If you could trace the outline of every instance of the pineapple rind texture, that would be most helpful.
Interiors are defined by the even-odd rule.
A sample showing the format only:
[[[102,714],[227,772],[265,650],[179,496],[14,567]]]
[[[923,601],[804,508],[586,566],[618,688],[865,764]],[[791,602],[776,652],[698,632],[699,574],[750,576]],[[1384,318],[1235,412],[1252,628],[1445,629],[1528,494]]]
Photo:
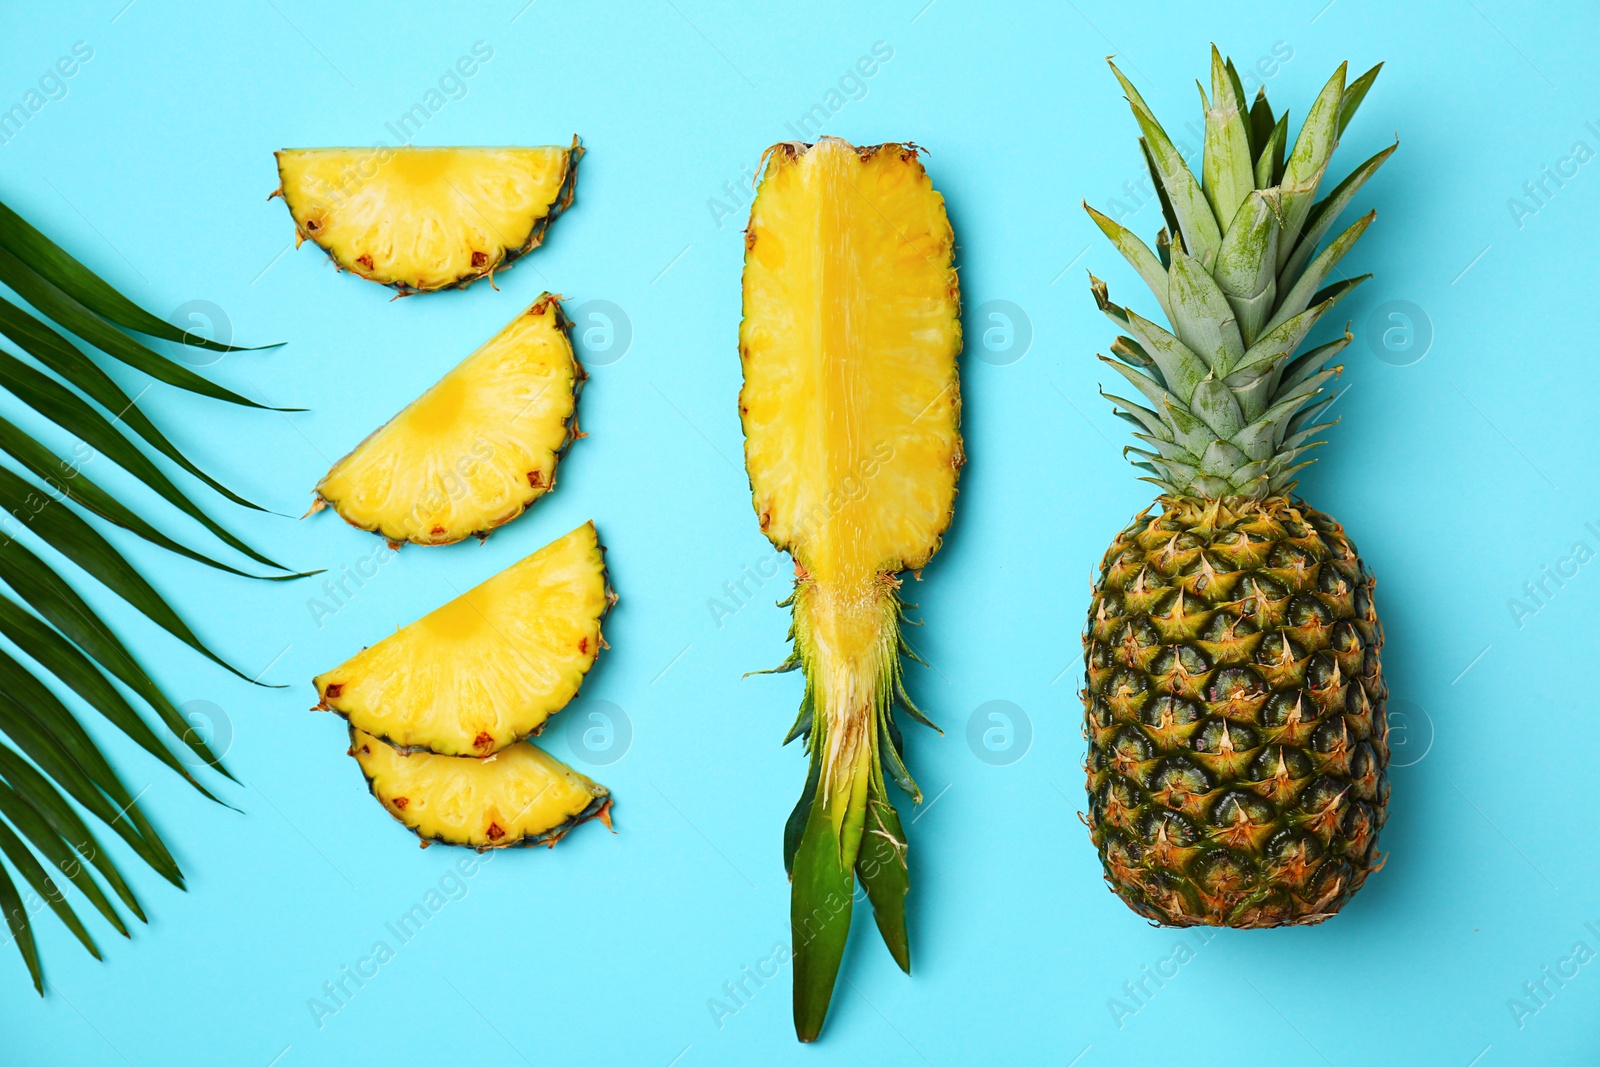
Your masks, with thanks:
[[[336,463],[317,485],[318,508],[325,501],[348,523],[397,543],[445,545],[488,533],[521,515],[533,502],[554,488],[558,463],[576,436],[576,404],[586,374],[570,346],[570,327],[557,296],[546,294]]]
[[[484,757],[542,731],[547,719],[571,702],[602,648],[601,620],[615,598],[607,586],[603,550],[591,521],[314,679],[320,700],[317,709],[337,712],[354,726],[404,751]]]
[[[1318,923],[1335,914],[1382,863],[1377,844],[1389,796],[1386,691],[1379,658],[1384,638],[1373,604],[1373,580],[1338,522],[1309,507],[1283,498],[1211,500],[1163,496],[1160,515],[1141,514],[1114,540],[1102,563],[1083,639],[1089,679],[1084,694],[1090,829],[1110,887],[1137,913],[1164,925],[1262,927]]]
[[[296,244],[308,239],[322,248],[339,268],[408,294],[465,286],[504,268],[542,243],[549,226],[574,201],[577,164],[584,151],[575,135],[570,147],[409,147],[286,149],[276,152],[282,195],[296,225]]]
[[[424,841],[471,847],[479,851],[516,846],[552,846],[576,826],[594,817],[609,819],[609,791],[528,742],[512,745],[489,759],[403,753],[352,727],[350,753],[359,763],[373,797],[396,819]]]

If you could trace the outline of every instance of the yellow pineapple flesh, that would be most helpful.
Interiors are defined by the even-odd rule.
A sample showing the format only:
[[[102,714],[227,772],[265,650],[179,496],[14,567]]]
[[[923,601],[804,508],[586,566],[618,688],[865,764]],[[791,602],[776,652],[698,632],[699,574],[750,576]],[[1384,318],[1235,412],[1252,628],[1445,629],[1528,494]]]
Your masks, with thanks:
[[[763,533],[795,558],[794,651],[784,669],[803,668],[808,686],[793,736],[805,735],[812,762],[811,778],[786,832],[796,950],[795,1021],[799,1038],[812,1041],[820,1031],[842,954],[856,875],[865,886],[884,939],[901,967],[910,970],[903,901],[908,883],[905,836],[885,788],[884,768],[915,801],[921,797],[904,767],[892,708],[897,702],[919,717],[900,685],[900,571],[925,566],[949,523],[961,453],[957,359],[961,345],[953,234],[943,205],[912,146],[889,144],[864,149],[827,137],[814,146],[780,144],[769,151],[747,232],[741,346],[744,380],[740,400],[753,502]]]
[[[330,504],[347,522],[393,541],[439,546],[482,535],[513,519],[554,486],[557,463],[576,434],[575,403],[584,374],[568,338],[569,324],[556,297],[546,293],[522,314],[333,466],[316,487],[317,507]]]
[[[392,816],[425,841],[467,846],[482,850],[520,845],[553,844],[578,824],[597,816],[609,824],[610,792],[530,743],[514,744],[488,759],[401,752],[352,726],[350,752],[366,776],[372,794]]]
[[[587,523],[313,680],[320,698],[318,709],[336,711],[355,727],[406,751],[428,751],[447,756],[487,756],[540,731],[548,718],[572,700],[602,647],[601,619],[614,598],[607,586],[603,555],[593,523]]]
[[[541,243],[550,222],[573,202],[577,163],[583,152],[575,136],[570,147],[409,147],[286,149],[276,152],[282,196],[295,223],[297,241],[310,240],[323,249],[340,268],[407,293],[461,287],[502,268]]]

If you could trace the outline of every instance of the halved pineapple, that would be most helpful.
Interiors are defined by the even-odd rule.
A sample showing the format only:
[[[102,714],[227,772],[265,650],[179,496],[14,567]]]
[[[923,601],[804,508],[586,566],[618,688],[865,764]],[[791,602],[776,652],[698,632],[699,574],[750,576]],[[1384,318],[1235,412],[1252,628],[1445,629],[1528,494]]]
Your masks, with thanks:
[[[325,250],[340,268],[407,293],[461,287],[496,271],[540,244],[550,223],[574,201],[577,164],[584,151],[575,135],[570,148],[549,147],[357,148],[285,149],[276,153],[282,195],[297,227],[296,241],[311,240]]]
[[[329,503],[347,522],[395,541],[437,546],[479,536],[519,516],[533,501],[554,487],[556,465],[577,433],[574,417],[578,390],[586,376],[567,338],[570,327],[557,297],[546,292],[527,310],[334,465],[317,486],[313,512]]]
[[[520,845],[554,844],[576,825],[598,816],[609,825],[610,791],[527,742],[512,745],[488,759],[404,753],[352,727],[350,752],[362,769],[373,795],[391,815],[427,842],[469,846],[482,850]]]
[[[540,731],[548,718],[572,700],[602,646],[600,620],[615,598],[607,587],[602,547],[591,521],[314,679],[320,700],[315,710],[333,710],[348,719],[351,725],[405,751],[426,751],[453,756],[487,756]]]
[[[927,564],[950,520],[957,474],[963,460],[957,363],[961,340],[953,234],[943,206],[912,146],[891,144],[859,149],[833,137],[811,146],[781,143],[770,150],[747,230],[741,348],[745,384],[739,397],[753,501],[763,532],[796,560],[792,655],[783,668],[803,668],[807,687],[791,738],[805,735],[812,768],[785,834],[795,952],[795,1026],[801,1041],[813,1040],[821,1029],[845,945],[857,876],[867,891],[882,936],[899,965],[910,971],[904,899],[909,883],[906,837],[884,782],[891,776],[915,802],[921,798],[901,759],[895,703],[920,719],[901,685],[899,571]]]

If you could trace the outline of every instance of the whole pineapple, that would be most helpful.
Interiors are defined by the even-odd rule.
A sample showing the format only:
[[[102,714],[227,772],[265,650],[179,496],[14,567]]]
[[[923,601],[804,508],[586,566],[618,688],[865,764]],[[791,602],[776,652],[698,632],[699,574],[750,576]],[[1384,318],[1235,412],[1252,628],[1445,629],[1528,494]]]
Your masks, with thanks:
[[[1347,87],[1343,64],[1320,93],[1287,157],[1287,117],[1275,119],[1262,91],[1248,110],[1237,72],[1213,47],[1201,181],[1193,175],[1134,87],[1112,66],[1133,109],[1167,222],[1154,251],[1108,216],[1089,212],[1151,288],[1173,332],[1110,302],[1104,282],[1090,278],[1095,301],[1122,331],[1108,360],[1149,405],[1107,394],[1144,446],[1127,450],[1163,494],[1119,534],[1103,558],[1085,632],[1088,823],[1110,886],[1135,912],[1163,924],[1262,927],[1320,922],[1336,913],[1382,862],[1376,847],[1389,793],[1381,628],[1372,603],[1373,580],[1338,522],[1289,496],[1318,431],[1324,385],[1342,369],[1325,364],[1352,339],[1349,334],[1295,357],[1295,349],[1320,318],[1364,277],[1334,279],[1337,264],[1375,216],[1365,215],[1318,254],[1317,245],[1360,186],[1394,149],[1370,158],[1321,200],[1316,198],[1332,149],[1378,73],[1376,66]]]

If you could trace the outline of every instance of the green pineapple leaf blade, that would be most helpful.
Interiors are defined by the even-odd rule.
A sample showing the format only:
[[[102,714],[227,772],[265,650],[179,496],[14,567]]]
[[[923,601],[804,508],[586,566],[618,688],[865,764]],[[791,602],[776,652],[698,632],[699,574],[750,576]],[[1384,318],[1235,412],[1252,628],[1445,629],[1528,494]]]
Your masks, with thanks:
[[[1227,233],[1239,208],[1255,187],[1253,164],[1244,100],[1235,92],[1235,85],[1219,52],[1213,44],[1211,67],[1211,99],[1207,101],[1204,87],[1199,91],[1205,112],[1205,137],[1202,167],[1202,187],[1221,234]]]
[[[1201,188],[1181,155],[1133,85],[1112,62],[1107,60],[1122,87],[1145,138],[1146,149],[1154,166],[1158,186],[1165,191],[1189,253],[1205,264],[1209,264],[1220,242],[1221,236],[1216,220]]]
[[[906,900],[909,889],[908,846],[896,809],[882,790],[882,781],[876,779],[869,784],[864,834],[856,863],[856,873],[872,906],[876,924],[886,946],[903,972],[911,974],[909,940],[906,915]]]
[[[0,298],[0,331],[24,351],[92,399],[151,446],[229,500],[242,506],[264,512],[268,510],[235,493],[197,467],[161,433],[112,378],[57,332],[5,299]]]
[[[1246,351],[1235,312],[1204,263],[1174,248],[1172,266],[1169,271],[1169,298],[1173,311],[1173,333],[1218,375],[1228,375]]]
[[[1348,204],[1354,195],[1398,147],[1398,141],[1363,162],[1324,198],[1315,205],[1308,216],[1299,243],[1279,274],[1280,285],[1297,277],[1323,237]]]
[[[0,201],[0,248],[5,248],[52,284],[95,313],[125,328],[164,340],[222,353],[279,348],[282,343],[252,347],[231,346],[195,336],[147,312],[53,242],[6,205]]]
[[[1280,186],[1283,222],[1279,247],[1280,269],[1287,260],[1300,235],[1302,226],[1312,206],[1337,139],[1336,128],[1348,64],[1342,63],[1324,86],[1302,126],[1284,170]]]
[[[1342,97],[1336,135],[1341,137],[1381,70],[1384,63],[1380,62],[1365,72],[1346,88]]]
[[[1332,241],[1312,262],[1282,298],[1272,319],[1267,325],[1267,332],[1306,309],[1328,277],[1375,219],[1377,212],[1373,210],[1364,215]]]
[[[1264,86],[1259,88],[1249,113],[1249,127],[1251,132],[1254,161],[1259,165],[1260,160],[1267,157],[1267,149],[1270,145],[1272,135],[1278,124],[1274,117]],[[1264,184],[1259,181],[1259,169],[1257,187],[1264,188],[1271,184],[1269,171],[1269,181]]]
[[[816,1041],[824,1023],[849,933],[854,891],[854,869],[864,811],[846,812],[845,824],[837,832],[825,796],[820,793],[813,801],[795,854],[791,882],[791,930],[793,961],[793,1014],[797,1038],[803,1042]],[[852,820],[857,848],[847,849]]]
[[[1140,276],[1156,298],[1163,312],[1170,320],[1171,312],[1167,305],[1169,284],[1166,269],[1157,257],[1142,240],[1118,223],[1093,208],[1085,201],[1083,206],[1092,219]]]
[[[65,329],[114,358],[159,380],[190,392],[250,408],[288,412],[305,410],[294,408],[277,408],[255,402],[214,383],[185,366],[155,352],[97,316],[71,296],[35,272],[5,248],[0,247],[0,280],[40,312]]]

